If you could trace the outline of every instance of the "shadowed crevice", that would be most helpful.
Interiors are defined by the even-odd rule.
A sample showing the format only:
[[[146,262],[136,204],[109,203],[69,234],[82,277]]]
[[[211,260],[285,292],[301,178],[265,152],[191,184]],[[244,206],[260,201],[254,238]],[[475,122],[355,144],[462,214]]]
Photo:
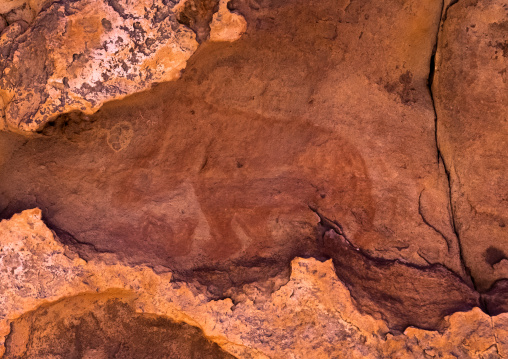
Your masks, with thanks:
[[[392,329],[402,331],[409,326],[432,330],[442,328],[442,319],[446,316],[459,311],[467,311],[475,307],[483,307],[478,293],[467,285],[459,276],[440,264],[434,264],[427,266],[419,266],[399,260],[391,260],[373,257],[360,248],[353,245],[338,222],[327,218],[321,214],[315,209],[311,209],[320,217],[321,239],[321,253],[325,256],[332,259],[338,277],[348,288],[353,298],[361,311],[379,319],[385,320]]]
[[[457,0],[452,0],[445,9],[445,0],[442,1],[441,19],[437,31],[434,45],[430,61],[429,77],[428,78],[427,85],[431,101],[434,114],[435,143],[436,147],[437,161],[438,166],[442,164],[447,178],[449,206],[451,222],[451,226],[456,238],[457,237],[460,262],[464,273],[468,275],[474,288],[476,289],[475,280],[471,274],[471,271],[465,261],[463,254],[463,245],[461,241],[459,232],[456,223],[456,214],[454,209],[453,200],[452,179],[451,181],[450,173],[442,153],[439,140],[438,131],[439,122],[433,90],[434,78],[436,75],[436,55],[440,42],[440,35],[443,29],[443,25],[447,18],[448,10],[459,1]],[[447,239],[447,244],[450,249],[450,244]],[[426,224],[425,220],[422,215],[422,218]]]

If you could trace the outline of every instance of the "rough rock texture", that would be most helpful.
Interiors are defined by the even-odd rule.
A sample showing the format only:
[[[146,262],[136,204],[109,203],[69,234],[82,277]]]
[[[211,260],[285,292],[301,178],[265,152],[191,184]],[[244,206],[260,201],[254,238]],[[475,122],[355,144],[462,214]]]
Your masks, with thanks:
[[[265,0],[110,1],[7,1],[0,4],[0,89],[6,125],[0,135],[0,218],[12,220],[1,222],[0,323],[8,356],[115,356],[124,357],[157,347],[191,355],[185,343],[192,337],[200,349],[194,354],[248,358],[415,357],[462,357],[495,358],[507,355],[508,272],[506,155],[508,89],[506,79],[508,6],[500,0],[399,1]],[[126,343],[132,342],[135,325],[153,344],[122,351]],[[21,211],[39,206],[50,230],[41,222],[39,210]]]
[[[90,264],[64,248],[54,237],[52,232],[42,223],[40,210],[34,209],[25,211],[9,220],[0,222],[0,238],[1,243],[0,258],[1,271],[0,276],[0,336],[4,336],[9,330],[8,324],[11,319],[19,316],[23,313],[31,310],[46,301],[55,301],[63,297],[71,296],[83,292],[102,292],[110,288],[137,289],[141,287],[148,288],[153,281],[166,282],[172,277],[168,274],[155,275],[149,268],[118,266],[106,266],[100,263],[96,264]]]
[[[332,261],[320,262],[314,259],[293,259],[290,281],[267,297],[254,285],[248,286],[235,305],[230,298],[209,302],[196,287],[169,281],[170,274],[160,275],[145,267],[134,268],[119,264],[109,265],[100,260],[85,262],[59,243],[40,219],[40,210],[26,211],[0,223],[0,243],[4,249],[0,255],[3,270],[1,283],[12,283],[11,290],[2,290],[1,334],[7,336],[5,358],[52,356],[56,358],[78,357],[83,358],[128,358],[143,355],[158,358],[168,353],[187,358],[228,358],[227,352],[238,358],[424,358],[428,357],[497,358],[508,354],[507,334],[508,314],[491,317],[477,309],[456,313],[445,318],[439,331],[428,331],[413,327],[406,328],[403,333],[390,331],[386,323],[359,312],[346,287],[336,276]],[[32,283],[42,283],[41,277],[46,279],[44,290],[33,288]],[[218,344],[211,343],[204,335]]]
[[[83,295],[64,299],[52,304],[40,307],[15,321],[12,326],[4,358],[36,357],[101,359],[112,358],[181,358],[204,359],[235,358],[205,338],[199,329],[183,323],[177,323],[163,317],[135,313],[129,304],[122,301],[123,298],[109,294]]]
[[[237,42],[202,44],[189,63],[182,78],[121,102],[112,103],[90,118],[72,114],[45,127],[40,136],[27,141],[6,136],[1,140],[17,142],[8,148],[12,155],[1,169],[0,191],[4,218],[34,205],[43,208],[49,223],[66,242],[82,243],[80,250],[119,252],[126,262],[165,266],[180,273],[187,272],[218,288],[218,296],[230,287],[272,276],[286,270],[293,256],[320,255],[322,249],[316,246],[317,217],[308,206],[341,223],[353,244],[380,258],[397,259],[422,266],[439,262],[466,280],[448,207],[447,179],[443,167],[438,164],[434,128],[434,111],[426,82],[442,5],[416,2],[410,6],[393,0],[389,5],[323,1],[312,3],[297,0],[287,3],[267,2],[259,6],[240,2],[228,4],[247,18],[248,30]]]
[[[247,26],[245,19],[240,15],[230,12],[227,6],[229,0],[220,0],[218,11],[213,14],[212,20],[209,25],[210,28],[209,33],[209,39],[212,41],[237,41],[245,31]]]
[[[505,1],[474,1],[466,0],[457,2],[448,9],[440,37],[436,60],[436,73],[433,89],[436,103],[438,144],[449,173],[455,225],[460,238],[463,256],[478,288],[485,291],[495,280],[508,277],[508,165],[508,116],[508,6]]]
[[[148,89],[155,83],[178,78],[188,59],[198,47],[193,30],[178,22],[186,9],[193,6],[192,0],[179,2],[146,0],[142,1],[111,0],[97,1],[93,0],[65,1],[40,0],[31,6],[27,3],[15,9],[30,9],[31,18],[8,21],[13,9],[5,15],[10,27],[2,31],[0,39],[0,99],[0,107],[6,122],[0,125],[13,130],[34,131],[59,114],[76,110],[92,114],[107,101],[120,98],[132,93]],[[244,25],[237,15],[232,14],[222,5],[220,13],[215,15],[212,39],[217,41],[234,40],[243,32]],[[206,37],[210,31],[209,25],[215,12],[213,7],[205,11],[208,21],[199,25],[208,28],[207,33],[197,32],[202,37]],[[186,14],[191,21],[198,14]],[[35,9],[40,11],[31,24]]]

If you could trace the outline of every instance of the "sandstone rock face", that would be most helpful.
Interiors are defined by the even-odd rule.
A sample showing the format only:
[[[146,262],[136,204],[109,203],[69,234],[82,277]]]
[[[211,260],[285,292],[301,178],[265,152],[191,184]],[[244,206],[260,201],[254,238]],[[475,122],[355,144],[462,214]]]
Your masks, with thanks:
[[[421,266],[439,262],[465,278],[449,214],[445,172],[437,163],[432,102],[426,84],[433,45],[442,7],[438,2],[406,6],[395,1],[388,6],[324,2],[313,4],[311,13],[306,2],[295,1],[287,4],[267,3],[259,7],[242,3],[230,3],[229,7],[243,14],[249,24],[246,34],[233,43],[204,43],[189,63],[182,78],[125,102],[104,107],[101,112],[90,118],[70,116],[47,126],[39,137],[23,145],[2,168],[2,188],[5,218],[29,206],[40,206],[47,213],[49,224],[77,243],[87,243],[97,250],[118,252],[134,263],[149,263],[177,270],[221,274],[221,279],[214,278],[214,286],[225,287],[280,272],[295,255],[310,255],[321,250],[315,247],[317,217],[309,208],[309,204],[327,217],[340,222],[355,245],[379,257],[404,260]],[[41,178],[40,182],[31,184],[22,178]]]
[[[166,352],[185,357],[291,358],[422,358],[426,357],[493,358],[507,356],[508,304],[506,156],[508,90],[506,80],[508,6],[499,0],[419,1],[190,0],[94,1],[13,1],[0,3],[0,115],[4,120],[0,134],[0,250],[0,333],[6,357],[137,357],[146,351],[159,358]]]
[[[97,267],[89,264],[64,248],[54,237],[52,232],[42,223],[40,210],[34,209],[25,211],[9,220],[0,222],[0,233],[1,243],[0,262],[2,266],[0,286],[0,336],[4,337],[9,331],[9,322],[23,313],[34,309],[44,302],[55,301],[63,297],[71,296],[84,292],[102,292],[111,288],[132,289],[142,286],[148,288],[153,281],[169,281],[172,276],[168,274],[156,276],[149,268],[131,268],[123,266],[105,266],[100,263]],[[140,286],[140,281],[145,282]]]
[[[506,164],[508,149],[508,119],[507,115],[508,95],[507,69],[508,65],[508,7],[505,1],[460,1],[448,9],[446,21],[444,21],[436,58],[436,73],[434,87],[436,99],[438,143],[450,175],[455,223],[460,238],[463,255],[479,289],[485,290],[496,280],[508,277],[508,260],[506,256],[508,243],[508,168]]]
[[[338,357],[361,358],[424,358],[429,356],[445,358],[450,355],[461,358],[500,358],[508,353],[508,344],[504,339],[508,321],[508,314],[491,317],[477,309],[446,317],[439,332],[410,327],[394,335],[385,322],[359,312],[346,287],[336,276],[332,262],[298,258],[292,261],[290,281],[268,296],[264,296],[255,285],[248,286],[235,305],[230,298],[209,302],[196,286],[170,281],[170,274],[158,274],[146,267],[132,267],[119,264],[107,264],[108,256],[85,262],[59,243],[41,220],[40,209],[26,211],[0,223],[0,243],[4,249],[0,255],[2,266],[2,284],[11,283],[11,290],[2,289],[1,334],[6,337],[4,358],[38,357],[127,358],[148,355],[163,357],[164,353],[172,353],[178,357],[207,358],[327,358]],[[33,287],[33,283],[42,283],[40,277],[47,279],[43,290]],[[202,336],[215,340],[216,345]]]
[[[76,110],[86,113],[93,113],[107,101],[120,98],[132,93],[149,89],[153,83],[173,80],[179,77],[188,59],[198,47],[193,31],[177,21],[181,9],[187,6],[185,0],[179,3],[168,1],[95,1],[91,0],[58,2],[47,0],[24,4],[6,13],[6,19],[10,25],[2,33],[0,40],[2,51],[0,58],[0,90],[1,104],[4,120],[2,126],[13,130],[34,131],[59,114]],[[240,35],[244,25],[238,15],[232,14],[223,6],[215,19],[213,40],[220,41],[231,40]],[[16,11],[20,12],[19,19],[9,15]],[[40,11],[33,20],[33,14],[36,10]],[[209,9],[210,21],[214,10]],[[21,13],[27,10],[29,15]],[[228,23],[233,24],[229,30]]]

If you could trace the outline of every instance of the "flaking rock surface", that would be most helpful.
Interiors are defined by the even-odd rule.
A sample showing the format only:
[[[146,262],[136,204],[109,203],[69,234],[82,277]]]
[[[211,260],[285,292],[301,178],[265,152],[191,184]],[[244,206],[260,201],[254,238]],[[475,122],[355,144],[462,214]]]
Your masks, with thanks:
[[[72,111],[92,113],[99,109],[105,102],[150,88],[152,84],[178,78],[187,61],[197,48],[198,44],[194,31],[178,21],[189,6],[186,1],[147,0],[137,1],[116,0],[106,1],[87,0],[71,1],[38,0],[9,6],[3,10],[12,9],[4,14],[7,27],[0,30],[0,113],[1,127],[21,131],[35,131],[57,115]],[[230,13],[223,5],[215,17],[213,24],[213,39],[217,41],[228,41],[237,37],[244,26],[239,16]],[[201,26],[207,28],[209,34],[214,9],[206,9],[211,21]]]
[[[0,336],[7,339],[0,342],[0,348],[5,349],[4,358],[76,357],[85,358],[126,358],[144,356],[159,358],[169,354],[187,358],[333,358],[337,357],[360,358],[498,358],[508,355],[507,329],[508,315],[489,316],[477,308],[445,317],[439,332],[409,327],[402,332],[390,330],[385,321],[360,313],[346,286],[337,278],[332,260],[321,262],[314,259],[295,258],[292,262],[290,279],[267,297],[256,285],[246,286],[244,294],[233,301],[229,298],[213,301],[207,300],[202,288],[171,280],[171,273],[158,274],[146,266],[132,267],[114,262],[108,255],[86,262],[60,243],[42,221],[40,210],[33,208],[0,222],[0,284]],[[45,278],[46,285],[40,288],[41,278]]]

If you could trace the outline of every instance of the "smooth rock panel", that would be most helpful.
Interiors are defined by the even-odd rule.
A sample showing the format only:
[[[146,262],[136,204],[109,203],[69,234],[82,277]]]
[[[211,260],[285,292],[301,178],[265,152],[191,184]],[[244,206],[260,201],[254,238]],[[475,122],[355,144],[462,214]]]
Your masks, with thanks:
[[[508,6],[505,1],[471,1],[467,0],[451,5],[444,20],[436,56],[436,72],[433,86],[438,120],[437,125],[438,144],[449,172],[455,224],[460,239],[463,256],[478,288],[486,291],[495,280],[508,277],[508,133],[508,83],[507,79],[508,53]]]

